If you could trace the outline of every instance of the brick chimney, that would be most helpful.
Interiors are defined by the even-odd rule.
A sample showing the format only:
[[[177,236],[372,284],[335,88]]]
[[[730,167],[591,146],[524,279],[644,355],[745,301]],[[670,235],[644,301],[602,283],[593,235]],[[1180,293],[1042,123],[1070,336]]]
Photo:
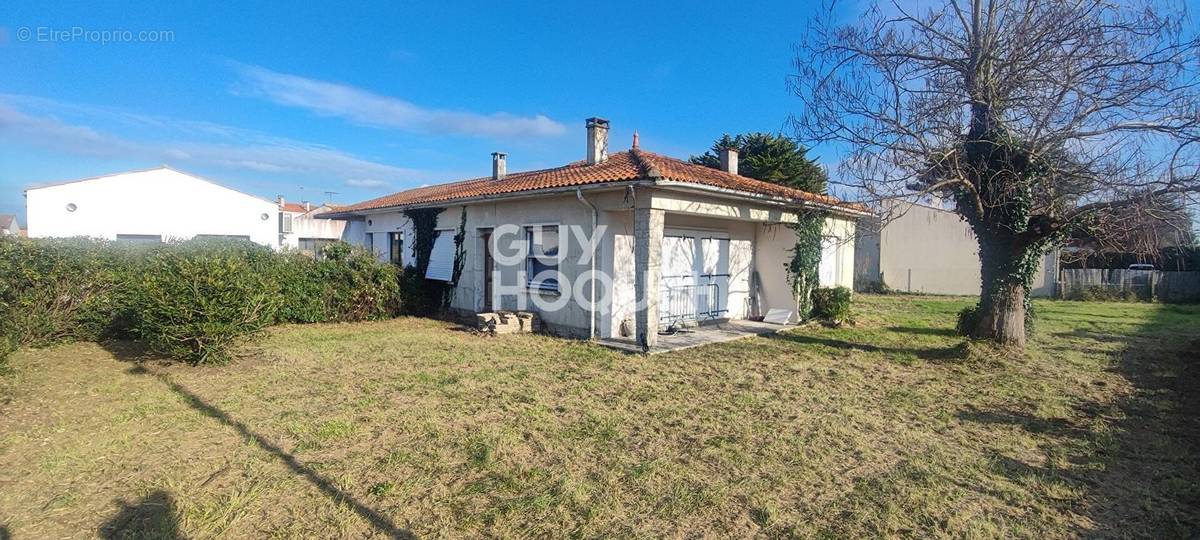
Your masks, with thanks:
[[[506,153],[500,152],[492,152],[492,180],[498,180],[503,179],[506,175]]]
[[[608,157],[608,141],[609,121],[596,117],[586,119],[587,135],[587,164],[596,164],[605,161]]]
[[[738,174],[738,163],[739,153],[736,149],[728,148],[723,148],[720,152],[720,169],[725,172],[732,174]]]

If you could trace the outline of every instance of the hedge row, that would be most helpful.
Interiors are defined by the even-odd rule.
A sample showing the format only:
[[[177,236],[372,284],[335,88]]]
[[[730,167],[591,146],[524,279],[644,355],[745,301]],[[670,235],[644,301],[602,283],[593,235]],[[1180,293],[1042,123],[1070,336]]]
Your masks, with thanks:
[[[295,252],[278,252],[246,241],[196,240],[151,246],[137,246],[92,239],[6,239],[0,240],[0,360],[17,347],[37,347],[76,340],[135,339],[146,343],[154,351],[194,363],[214,363],[228,360],[231,348],[272,324],[377,319],[395,315],[401,309],[396,268],[344,243],[327,246],[321,261]]]

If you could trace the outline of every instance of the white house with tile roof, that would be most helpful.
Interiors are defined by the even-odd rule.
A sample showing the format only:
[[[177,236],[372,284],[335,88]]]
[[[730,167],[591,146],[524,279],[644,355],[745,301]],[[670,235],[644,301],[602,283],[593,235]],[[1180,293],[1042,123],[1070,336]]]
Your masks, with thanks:
[[[820,266],[821,285],[852,286],[855,220],[868,214],[863,206],[737,175],[736,151],[723,155],[724,170],[711,169],[637,148],[608,154],[608,122],[594,117],[587,121],[587,159],[552,169],[507,173],[505,153],[494,153],[492,176],[409,190],[358,203],[325,216],[351,219],[346,238],[371,247],[382,257],[410,267],[415,256],[413,224],[404,211],[427,208],[439,209],[426,278],[452,281],[456,259],[462,265],[450,308],[467,314],[506,309],[536,310],[545,324],[557,334],[630,341],[647,350],[657,342],[657,330],[680,322],[759,318],[775,310],[790,310],[794,321],[796,305],[786,268],[797,238],[788,224],[797,221],[797,213],[810,209],[824,211],[826,243]],[[465,237],[460,247],[455,245],[454,236],[461,231]]]

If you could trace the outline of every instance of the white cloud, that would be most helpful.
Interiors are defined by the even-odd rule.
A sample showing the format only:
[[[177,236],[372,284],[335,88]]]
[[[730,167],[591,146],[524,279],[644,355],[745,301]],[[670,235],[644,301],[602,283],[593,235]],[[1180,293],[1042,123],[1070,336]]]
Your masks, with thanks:
[[[356,178],[348,179],[344,182],[347,186],[371,189],[376,189],[388,186],[388,183],[384,181],[376,179]]]
[[[522,117],[502,112],[486,114],[425,108],[404,100],[380,95],[347,85],[311,79],[273,71],[257,66],[236,64],[242,79],[237,91],[261,97],[282,105],[306,109],[318,115],[341,118],[364,125],[428,133],[499,137],[550,137],[565,134],[566,126],[543,115]]]
[[[0,140],[52,149],[67,154],[138,159],[156,162],[188,163],[282,175],[306,175],[336,181],[358,178],[374,178],[394,182],[401,182],[429,176],[426,172],[370,161],[330,147],[271,136],[247,130],[203,122],[178,121],[121,113],[117,110],[56,102],[39,98],[0,95]],[[116,117],[128,123],[159,126],[161,130],[148,140],[135,140],[60,119],[56,111],[110,120]],[[37,108],[38,114],[24,109]],[[25,106],[20,109],[15,106],[16,102]]]
[[[44,117],[29,115],[7,106],[0,100],[0,137],[11,137],[16,142],[32,143],[40,146],[82,155],[109,156],[116,156],[132,151],[136,145],[104,135],[89,127],[68,124],[51,117]]]

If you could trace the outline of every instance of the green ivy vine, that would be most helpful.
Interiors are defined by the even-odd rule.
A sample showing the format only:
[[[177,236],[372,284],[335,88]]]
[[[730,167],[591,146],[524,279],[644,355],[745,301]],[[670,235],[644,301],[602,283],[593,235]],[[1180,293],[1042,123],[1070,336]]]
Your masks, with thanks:
[[[445,284],[429,280],[425,278],[433,248],[437,238],[436,229],[438,217],[444,208],[420,208],[404,210],[403,214],[410,220],[413,232],[412,248],[413,264],[406,266],[401,276],[401,290],[403,309],[406,313],[421,316],[436,316],[440,314],[446,297]]]
[[[455,257],[453,263],[451,279],[443,292],[442,309],[448,311],[452,302],[465,265],[466,256],[465,251],[465,244],[467,215],[466,206],[462,206],[459,226],[454,237],[455,253]]]
[[[438,217],[444,208],[420,208],[403,210],[404,215],[409,218],[412,225],[413,233],[412,250],[415,270],[423,277],[427,270],[431,254],[436,238],[436,228]]]
[[[976,191],[959,188],[953,192],[957,208],[974,233],[980,248],[982,290],[979,304],[960,313],[959,332],[971,336],[983,314],[1012,294],[1016,285],[1022,289],[1026,335],[1032,334],[1034,318],[1030,289],[1043,253],[1048,247],[1061,240],[1060,235],[1048,235],[1029,241],[1030,232],[1037,232],[1037,224],[1034,219],[1035,193],[1052,170],[1047,160],[1034,154],[1019,140],[1001,127],[962,144],[954,155],[965,161],[965,166],[939,162],[934,164],[932,177],[938,178],[956,174],[955,166],[968,172]],[[983,203],[977,204],[976,197]]]
[[[823,229],[826,212],[804,208],[797,213],[797,221],[786,225],[795,233],[796,241],[787,269],[788,278],[796,301],[800,319],[809,319],[812,311],[812,293],[819,285],[819,270]]]

